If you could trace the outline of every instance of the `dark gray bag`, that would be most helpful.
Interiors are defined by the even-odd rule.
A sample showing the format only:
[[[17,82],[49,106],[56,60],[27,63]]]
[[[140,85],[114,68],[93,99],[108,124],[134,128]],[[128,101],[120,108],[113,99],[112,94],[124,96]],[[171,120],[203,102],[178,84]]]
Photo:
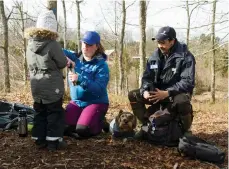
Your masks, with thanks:
[[[207,142],[197,137],[192,135],[193,136],[185,136],[181,138],[180,139],[178,147],[178,151],[182,154],[191,158],[196,159],[197,159],[214,163],[221,164],[224,162],[225,158],[225,153],[219,149],[219,148],[214,145]]]
[[[0,101],[0,129],[4,130],[8,130],[13,128],[17,128],[18,124],[19,109],[20,110],[25,110],[27,115],[28,122],[32,122],[34,117],[35,110],[32,108],[26,105],[18,103],[13,103],[2,101]]]
[[[170,147],[177,146],[179,142],[179,138],[181,138],[184,134],[185,131],[183,130],[181,121],[179,117],[180,116],[174,117],[173,117],[167,109],[163,109],[165,110],[159,110],[149,117],[149,121],[147,124],[147,126],[142,126],[142,130],[144,131],[144,136],[143,134],[144,139],[153,144],[159,145],[172,146]]]

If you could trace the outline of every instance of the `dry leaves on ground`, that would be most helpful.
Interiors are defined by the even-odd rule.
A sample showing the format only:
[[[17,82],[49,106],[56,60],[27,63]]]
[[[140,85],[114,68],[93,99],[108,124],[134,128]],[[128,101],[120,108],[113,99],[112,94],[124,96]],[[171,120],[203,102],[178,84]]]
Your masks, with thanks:
[[[148,143],[132,140],[112,140],[110,135],[104,133],[96,137],[85,140],[76,140],[65,136],[65,139],[68,144],[68,149],[54,152],[49,152],[46,150],[37,150],[33,142],[30,137],[20,138],[15,131],[9,131],[7,132],[0,132],[0,169],[28,169],[71,169],[75,168],[90,169],[151,169],[191,169],[189,168],[197,169],[215,169],[219,168],[217,165],[197,160],[192,160],[186,157],[182,157],[178,152],[176,148],[155,146]],[[211,112],[197,111],[195,114],[192,130],[194,134],[210,142],[214,143],[228,154],[228,133],[227,112]],[[119,110],[120,108],[112,103],[109,111],[107,115],[109,122]],[[225,162],[220,168],[225,168],[228,166],[227,155]]]

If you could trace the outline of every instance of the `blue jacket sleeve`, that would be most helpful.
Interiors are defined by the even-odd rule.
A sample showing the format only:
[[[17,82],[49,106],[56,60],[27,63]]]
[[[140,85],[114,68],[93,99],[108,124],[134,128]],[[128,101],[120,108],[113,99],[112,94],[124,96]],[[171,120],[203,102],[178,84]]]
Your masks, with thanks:
[[[72,51],[66,49],[62,49],[66,57],[67,57],[73,61],[76,62],[77,56],[76,58],[76,53]]]
[[[80,85],[83,89],[88,91],[97,96],[101,95],[106,88],[109,81],[109,70],[108,66],[106,62],[105,62],[99,66],[94,80],[89,80],[89,79],[85,77],[80,74],[79,73],[77,84]]]
[[[169,96],[173,96],[179,93],[184,92],[192,94],[194,86],[195,86],[195,59],[193,55],[189,52],[187,54],[184,62],[182,66],[181,75],[181,79],[180,81],[176,83],[172,86],[168,88],[167,89],[168,93],[169,91]]]

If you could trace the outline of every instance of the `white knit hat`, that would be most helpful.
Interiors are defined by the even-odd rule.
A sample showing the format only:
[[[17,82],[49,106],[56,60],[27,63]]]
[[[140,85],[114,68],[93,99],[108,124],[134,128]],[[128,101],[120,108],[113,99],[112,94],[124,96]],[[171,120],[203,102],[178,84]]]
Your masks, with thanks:
[[[57,23],[56,18],[52,10],[46,10],[42,12],[41,13],[38,17],[36,25],[37,28],[41,28],[52,31],[53,32],[57,33]]]

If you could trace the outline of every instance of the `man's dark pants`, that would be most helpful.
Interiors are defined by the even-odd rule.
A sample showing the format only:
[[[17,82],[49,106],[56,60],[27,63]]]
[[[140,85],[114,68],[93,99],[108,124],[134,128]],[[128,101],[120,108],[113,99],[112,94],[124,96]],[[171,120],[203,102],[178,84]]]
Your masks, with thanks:
[[[185,130],[189,130],[187,129],[190,128],[192,121],[193,117],[193,113],[192,106],[190,102],[190,97],[188,94],[182,93],[175,96],[171,98],[172,99],[167,98],[155,104],[154,104],[143,98],[143,97],[140,93],[140,89],[136,89],[129,92],[128,95],[129,101],[134,114],[142,124],[143,124],[147,123],[148,119],[149,116],[153,114],[158,110],[167,108],[169,112],[173,115],[175,115],[180,114],[183,119],[185,122],[183,122],[185,126],[184,125]],[[146,110],[146,105],[151,105],[147,108]]]

